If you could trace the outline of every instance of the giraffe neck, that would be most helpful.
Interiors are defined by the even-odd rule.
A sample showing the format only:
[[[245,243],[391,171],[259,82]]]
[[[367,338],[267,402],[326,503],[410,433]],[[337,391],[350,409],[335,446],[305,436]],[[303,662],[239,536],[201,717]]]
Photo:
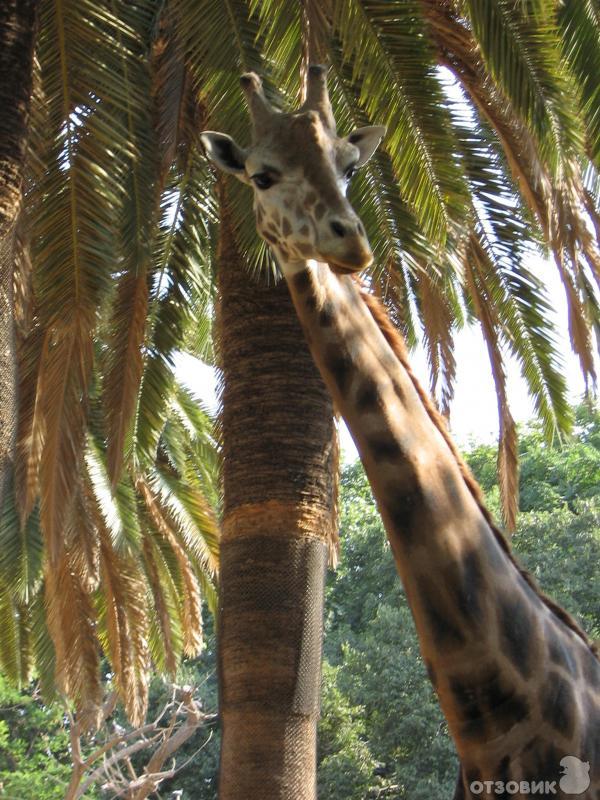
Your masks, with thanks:
[[[482,507],[444,433],[434,422],[421,393],[376,322],[354,278],[334,275],[328,267],[311,261],[285,266],[284,273],[312,354],[358,449],[380,511],[417,628],[422,653],[464,765],[470,763],[478,774],[493,775],[506,752],[523,752],[547,729],[548,740],[568,749],[575,735],[581,739],[584,722],[581,695],[599,667],[584,636],[579,634],[521,573]],[[559,711],[546,711],[543,703],[556,695],[558,686],[563,695]]]

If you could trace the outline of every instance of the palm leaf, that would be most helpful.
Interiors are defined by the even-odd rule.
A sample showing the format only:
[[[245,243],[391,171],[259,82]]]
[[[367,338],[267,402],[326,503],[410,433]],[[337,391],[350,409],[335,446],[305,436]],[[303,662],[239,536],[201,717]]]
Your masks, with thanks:
[[[600,72],[600,11],[595,3],[575,0],[563,0],[557,7],[557,18],[562,47],[562,52],[576,77],[581,96],[582,109],[585,116],[589,152],[596,165],[600,167],[600,94],[597,77]]]
[[[177,618],[177,604],[173,602],[173,583],[169,579],[168,570],[159,568],[161,554],[153,544],[151,534],[146,533],[143,542],[144,567],[148,581],[155,612],[151,618],[150,641],[150,648],[153,662],[160,671],[174,675],[182,649],[180,631],[176,622]]]
[[[499,340],[497,319],[494,319],[495,302],[487,296],[485,283],[481,279],[481,262],[486,260],[486,254],[477,238],[473,236],[465,263],[466,277],[488,351],[492,373],[497,394],[500,421],[498,463],[498,473],[503,516],[508,531],[515,531],[518,506],[518,455],[516,427],[508,406],[506,375]]]
[[[391,157],[402,197],[410,206],[425,234],[433,241],[443,245],[450,224],[464,212],[467,197],[460,170],[452,155],[454,148],[450,121],[435,70],[435,53],[428,39],[421,35],[424,28],[421,2],[389,2],[384,4],[346,0],[336,4],[334,27],[339,36],[344,60],[352,65],[354,81],[360,89],[360,100],[371,119],[387,126],[386,147]]]
[[[188,555],[187,548],[182,545],[176,519],[169,509],[165,508],[162,502],[162,498],[157,495],[150,484],[142,478],[138,478],[137,487],[144,503],[150,520],[172,551],[176,559],[180,576],[183,586],[182,620],[183,624],[184,650],[186,654],[192,656],[197,655],[201,646],[202,638],[201,596],[197,579]]]
[[[0,580],[0,624],[2,628],[2,634],[0,638],[0,669],[14,684],[21,685],[20,637],[18,613],[10,586],[4,580]]]
[[[113,548],[108,531],[100,525],[100,567],[102,592],[96,594],[96,605],[98,612],[99,636],[115,674],[115,682],[129,719],[135,725],[139,725],[145,716],[148,699],[148,686],[150,659],[148,647],[148,630],[149,622],[145,588],[139,567],[133,557],[124,552],[118,552]]]
[[[558,178],[569,166],[573,152],[581,152],[583,142],[579,132],[577,103],[560,63],[560,47],[553,17],[554,10],[529,0],[518,4],[505,0],[466,0],[462,4],[467,15],[491,76],[498,83],[518,114],[535,134],[545,163]]]
[[[443,290],[427,271],[423,270],[416,279],[418,309],[423,321],[423,337],[428,357],[431,380],[430,389],[432,397],[436,400],[442,414],[448,417],[454,393],[454,383],[456,376],[456,361],[454,355],[453,325],[454,315]],[[441,387],[438,400],[438,386],[441,382]]]
[[[69,551],[63,549],[52,565],[47,562],[45,572],[45,598],[47,611],[46,618],[56,657],[56,682],[60,691],[74,700],[80,712],[87,713],[91,708],[98,707],[102,698],[102,688],[100,680],[100,654],[96,633],[96,614],[91,596],[80,581],[80,571],[76,560],[72,560]]]

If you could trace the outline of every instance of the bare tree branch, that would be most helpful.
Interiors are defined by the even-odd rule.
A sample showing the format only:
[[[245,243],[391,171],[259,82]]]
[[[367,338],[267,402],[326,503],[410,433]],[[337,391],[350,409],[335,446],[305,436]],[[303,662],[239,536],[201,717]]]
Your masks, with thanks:
[[[195,688],[173,686],[171,699],[165,703],[155,720],[130,730],[118,730],[112,735],[107,734],[106,740],[88,755],[83,757],[82,738],[86,732],[84,722],[76,719],[68,709],[73,770],[64,800],[80,800],[94,783],[101,783],[103,789],[113,793],[113,797],[128,800],[145,800],[151,793],[156,792],[161,782],[172,777],[194,759],[207,742],[197,749],[193,755],[181,764],[177,764],[175,753],[196,731],[200,725],[215,720],[217,715],[203,713],[198,699],[194,697]],[[113,691],[106,699],[99,713],[100,724],[105,724],[116,707],[117,697]],[[142,774],[138,775],[131,760],[132,755],[148,750],[148,759]],[[91,767],[101,759],[102,763],[90,772]],[[169,711],[170,715],[167,723],[163,724]],[[170,758],[170,766],[165,765]]]

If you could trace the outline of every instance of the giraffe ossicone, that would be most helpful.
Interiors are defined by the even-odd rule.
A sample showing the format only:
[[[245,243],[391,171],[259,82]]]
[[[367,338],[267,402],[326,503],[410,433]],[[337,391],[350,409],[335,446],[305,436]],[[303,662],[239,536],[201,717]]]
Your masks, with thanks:
[[[211,131],[202,132],[201,137],[207,156],[220,168],[253,187],[255,212],[258,232],[272,248],[284,274],[298,270],[308,258],[327,263],[338,272],[360,271],[372,264],[373,256],[363,225],[345,196],[353,172],[368,161],[385,134],[385,128],[378,126],[362,127],[338,138],[326,88],[326,70],[318,65],[309,68],[307,100],[297,111],[286,113],[273,109],[264,95],[260,78],[254,73],[245,74],[240,81],[247,98],[253,125],[253,140],[249,147],[243,149],[228,135]]]

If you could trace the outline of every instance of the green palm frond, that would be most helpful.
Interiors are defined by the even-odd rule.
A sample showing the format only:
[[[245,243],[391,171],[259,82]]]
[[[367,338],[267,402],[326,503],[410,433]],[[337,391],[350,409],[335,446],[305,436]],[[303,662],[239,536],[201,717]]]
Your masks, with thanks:
[[[421,231],[415,218],[397,187],[391,159],[384,151],[376,154],[358,174],[352,184],[350,198],[361,214],[375,252],[378,268],[384,271],[410,263],[410,258],[419,254],[424,257],[429,244]],[[353,87],[351,66],[342,64],[342,55],[333,42],[329,53],[334,60],[330,80],[330,94],[341,135],[350,133],[354,128],[369,124],[367,114],[360,106]]]
[[[475,257],[480,291],[485,293],[486,303],[496,316],[496,327],[499,335],[519,364],[523,377],[527,384],[537,413],[544,426],[546,435],[550,441],[570,430],[572,423],[571,411],[566,398],[566,389],[561,360],[556,347],[555,335],[551,321],[551,305],[543,284],[521,261],[508,262],[498,257],[493,245],[481,227],[471,235],[471,247],[466,258]]]
[[[485,265],[488,255],[477,237],[472,234],[465,262],[466,281],[488,351],[490,364],[497,394],[500,424],[498,458],[498,473],[504,521],[508,531],[514,531],[518,507],[518,454],[516,425],[509,409],[507,393],[506,374],[501,349],[501,342],[498,333],[497,305],[491,297],[485,278]]]
[[[45,699],[49,702],[57,697],[58,691],[56,668],[56,655],[48,624],[47,613],[45,602],[46,590],[42,585],[41,590],[36,594],[29,605],[30,632],[32,659],[35,666],[35,674]],[[96,685],[94,680],[92,686]]]
[[[423,341],[429,362],[430,382],[430,393],[437,402],[442,414],[448,417],[453,396],[456,373],[456,362],[454,354],[454,333],[455,315],[447,297],[444,285],[426,270],[422,270],[415,279],[416,299],[417,308],[422,321]]]
[[[257,44],[260,26],[258,17],[250,11],[248,3],[241,0],[214,0],[200,4],[185,0],[178,0],[178,36],[184,47],[195,90],[205,111],[205,126],[217,130],[226,130],[244,146],[250,139],[249,119],[242,99],[239,77],[242,72],[255,71],[261,74],[267,94],[275,105],[281,105],[281,100],[274,90],[269,67]],[[233,179],[227,182],[227,206],[232,219],[238,244],[247,261],[249,271],[274,276],[277,270],[269,250],[258,237],[253,219],[247,212],[249,199],[249,189]]]
[[[86,468],[93,505],[101,516],[112,545],[118,551],[125,549],[135,552],[138,548],[141,540],[141,533],[137,510],[135,493],[129,476],[124,475],[117,485],[113,486],[107,469],[105,455],[89,437],[85,454]]]
[[[557,178],[570,168],[573,155],[582,152],[583,141],[580,134],[579,110],[563,68],[560,63],[561,53],[554,17],[554,9],[531,0],[517,4],[504,0],[464,0],[462,5],[467,15],[491,76],[499,84],[517,112],[535,134],[545,163]]]
[[[600,163],[600,93],[597,77],[600,73],[600,10],[594,2],[580,2],[576,0],[563,0],[557,7],[558,28],[561,37],[562,51],[576,78],[581,96],[582,111],[585,116],[587,139],[590,157],[598,167]]]
[[[159,467],[146,484],[150,493],[144,496],[152,497],[152,507],[175,529],[185,548],[186,555],[202,565],[201,571],[214,576],[218,567],[218,549],[219,533],[216,520],[202,493],[197,487],[178,480],[170,470]]]
[[[335,29],[339,35],[344,60],[352,65],[354,82],[360,87],[360,101],[371,119],[387,126],[386,146],[391,158],[402,197],[410,205],[422,229],[433,242],[444,244],[450,224],[465,211],[467,194],[460,170],[452,155],[455,151],[450,120],[435,69],[435,52],[427,37],[421,36],[425,25],[420,2],[403,2],[375,3],[346,0],[336,4]]]
[[[20,656],[20,637],[18,613],[11,590],[10,585],[0,579],[0,624],[2,628],[2,634],[0,638],[0,669],[15,685],[20,686],[22,682],[22,666]]]
[[[0,580],[10,587],[14,603],[27,604],[39,589],[42,578],[42,571],[44,544],[40,528],[39,514],[36,506],[23,525],[17,508],[15,492],[9,489],[6,493],[0,521]]]
[[[173,361],[176,351],[184,346],[191,333],[205,314],[213,293],[212,280],[208,265],[211,246],[209,218],[215,214],[206,162],[200,154],[197,142],[192,142],[185,160],[185,170],[181,176],[177,176],[172,195],[156,238],[153,266],[155,278],[150,307],[149,332],[146,342],[147,351],[144,368],[140,379],[130,443],[131,458],[135,464],[150,465],[155,458],[160,434],[165,422],[175,388]]]
[[[249,9],[251,15],[255,15],[260,22],[258,33],[261,55],[269,66],[269,72],[282,97],[291,105],[298,105],[301,98],[301,64],[304,46],[302,17],[304,4],[288,0],[250,0]]]

